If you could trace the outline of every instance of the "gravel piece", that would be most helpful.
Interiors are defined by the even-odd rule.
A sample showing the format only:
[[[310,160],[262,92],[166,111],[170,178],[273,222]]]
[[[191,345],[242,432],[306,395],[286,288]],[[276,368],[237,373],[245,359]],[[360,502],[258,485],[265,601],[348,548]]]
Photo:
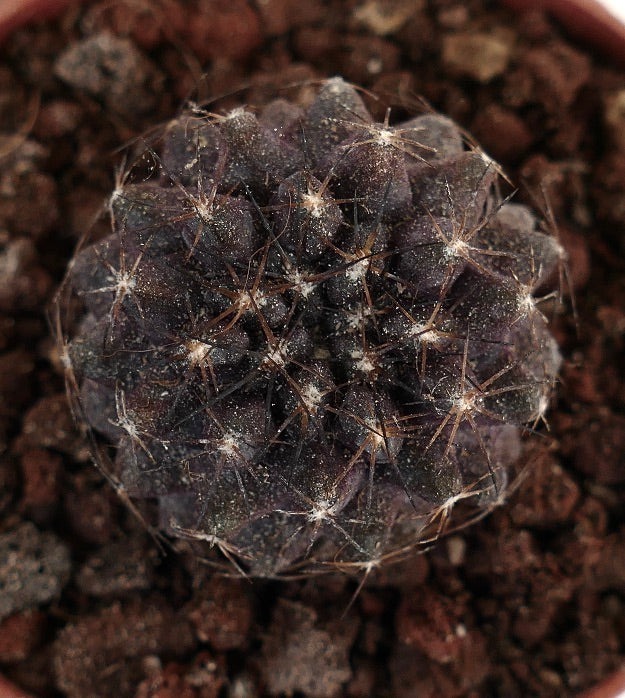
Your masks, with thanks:
[[[195,628],[196,635],[200,641],[209,643],[215,650],[224,651],[239,648],[245,646],[253,618],[253,610],[247,585],[239,580],[225,580],[219,577],[210,577],[205,580],[186,612]]]
[[[156,554],[155,548],[146,557],[145,541],[141,538],[113,542],[103,547],[95,553],[90,555],[77,574],[76,583],[84,593],[97,597],[112,596],[135,590],[149,589],[153,582],[154,563]]]
[[[340,695],[342,687],[352,676],[348,655],[358,627],[354,624],[347,625],[338,621],[320,622],[315,610],[302,604],[280,600],[274,612],[272,622],[261,652],[262,657],[259,668],[266,683],[268,691],[273,695],[284,693],[290,695],[299,690],[309,698],[333,698]]]
[[[129,116],[147,113],[155,104],[155,87],[162,79],[160,73],[136,47],[130,40],[114,36],[107,33],[101,33],[71,46],[59,56],[54,68],[55,74],[62,80],[76,89],[100,100],[111,110]]]
[[[134,600],[127,604],[116,603],[92,615],[84,616],[76,623],[68,625],[57,636],[54,648],[54,666],[57,679],[57,687],[70,698],[84,698],[89,695],[102,698],[134,695],[133,687],[137,686],[142,677],[145,657],[167,655],[180,656],[192,649],[194,645],[190,626],[161,597],[152,597],[144,600]]]
[[[446,36],[443,41],[443,49],[442,58],[443,62],[450,70],[483,83],[487,83],[504,73],[509,63],[512,49],[508,41],[493,34],[460,33]]]
[[[53,534],[48,532],[42,533],[31,523],[24,523],[14,530],[0,536],[0,613],[0,619],[40,604],[47,603],[59,595],[68,580],[71,566],[70,554],[66,545]]]

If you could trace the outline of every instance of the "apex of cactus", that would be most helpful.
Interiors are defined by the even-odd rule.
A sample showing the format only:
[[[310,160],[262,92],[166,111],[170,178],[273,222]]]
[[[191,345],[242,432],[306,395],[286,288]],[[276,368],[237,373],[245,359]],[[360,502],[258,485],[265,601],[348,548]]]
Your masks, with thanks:
[[[501,199],[498,166],[465,141],[453,121],[431,113],[399,123],[375,122],[355,87],[336,77],[324,82],[308,106],[275,99],[258,112],[242,107],[221,115],[193,111],[170,121],[152,155],[156,165],[150,178],[126,176],[109,200],[111,235],[77,251],[59,296],[59,305],[73,310],[62,339],[69,385],[83,425],[116,450],[107,472],[132,499],[157,501],[160,527],[168,534],[203,540],[219,548],[245,572],[268,577],[292,569],[370,567],[428,540],[456,501],[466,498],[474,507],[489,507],[506,492],[509,468],[519,453],[521,431],[544,416],[561,359],[538,303],[563,253],[528,208]]]

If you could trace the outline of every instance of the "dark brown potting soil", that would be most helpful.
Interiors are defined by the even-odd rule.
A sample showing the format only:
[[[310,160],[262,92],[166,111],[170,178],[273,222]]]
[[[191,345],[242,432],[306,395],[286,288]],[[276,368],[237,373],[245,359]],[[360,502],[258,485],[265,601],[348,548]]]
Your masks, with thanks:
[[[19,31],[0,50],[0,672],[0,696],[182,698],[279,696],[423,698],[429,696],[574,696],[622,665],[625,655],[625,73],[569,38],[540,11],[518,16],[485,0],[261,0],[123,1],[94,3],[67,12],[58,22]],[[215,575],[185,544],[163,553],[89,459],[89,450],[75,429],[65,399],[61,365],[43,313],[82,234],[108,226],[102,210],[123,157],[118,149],[174,115],[186,100],[201,101],[222,94],[221,107],[260,100],[277,88],[338,74],[413,112],[426,102],[465,126],[519,187],[517,198],[552,215],[570,260],[562,291],[575,290],[576,314],[570,301],[555,310],[552,325],[565,358],[557,399],[539,433],[528,437],[517,487],[505,504],[475,525],[455,531],[424,554],[371,574],[361,590],[358,579],[334,576],[275,582],[242,580]],[[115,59],[102,61],[101,45],[113,42]]]

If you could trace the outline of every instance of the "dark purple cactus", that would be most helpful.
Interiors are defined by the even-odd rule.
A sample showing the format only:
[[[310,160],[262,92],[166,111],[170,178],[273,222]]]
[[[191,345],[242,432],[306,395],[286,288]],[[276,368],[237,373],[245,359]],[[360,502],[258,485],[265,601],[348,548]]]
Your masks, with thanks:
[[[446,117],[428,114],[395,125],[375,122],[355,89],[338,77],[323,83],[312,103],[305,107],[277,99],[257,113],[242,107],[220,116],[196,111],[172,120],[152,155],[157,163],[153,176],[120,184],[110,199],[111,235],[76,252],[62,294],[62,303],[77,309],[62,348],[83,423],[100,439],[117,447],[111,474],[131,498],[156,500],[162,531],[214,543],[252,575],[269,576],[296,569],[373,566],[428,539],[458,499],[477,507],[490,507],[506,493],[509,468],[519,453],[521,431],[544,416],[561,359],[535,297],[545,290],[564,254],[554,238],[542,231],[528,208],[503,201],[498,189],[498,166],[477,149],[466,146],[458,128]]]

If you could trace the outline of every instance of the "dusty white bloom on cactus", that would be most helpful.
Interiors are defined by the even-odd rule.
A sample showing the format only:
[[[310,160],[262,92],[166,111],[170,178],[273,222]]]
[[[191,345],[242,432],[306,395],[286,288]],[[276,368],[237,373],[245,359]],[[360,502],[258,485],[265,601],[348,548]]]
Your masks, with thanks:
[[[479,509],[502,500],[524,428],[544,416],[561,359],[538,304],[563,253],[528,209],[501,199],[497,165],[465,143],[457,126],[444,116],[428,114],[400,123],[376,123],[355,88],[337,77],[322,84],[313,102],[304,107],[278,99],[257,112],[242,106],[221,116],[196,110],[171,121],[152,155],[158,167],[151,178],[126,176],[110,199],[111,234],[76,253],[60,296],[63,307],[74,309],[63,340],[65,363],[81,418],[98,440],[116,447],[109,474],[135,502],[150,499],[158,504],[159,525],[166,533],[215,542],[247,573],[269,577],[290,570],[343,566],[367,569],[430,538],[456,501],[465,500]]]

